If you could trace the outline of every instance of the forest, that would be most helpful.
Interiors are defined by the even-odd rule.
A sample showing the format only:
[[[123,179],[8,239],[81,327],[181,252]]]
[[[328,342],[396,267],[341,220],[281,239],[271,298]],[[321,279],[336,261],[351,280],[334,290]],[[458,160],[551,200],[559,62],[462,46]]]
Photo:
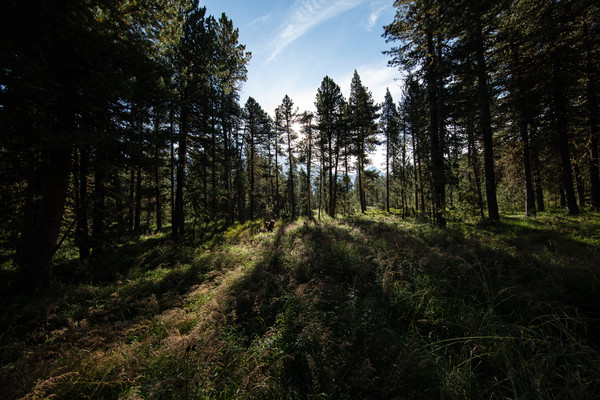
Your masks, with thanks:
[[[282,87],[280,106],[267,111],[250,95],[243,104],[239,99],[253,58],[228,15],[211,16],[198,0],[7,0],[0,8],[0,306],[0,390],[7,399],[112,399],[235,399],[239,398],[516,399],[592,398],[600,396],[600,175],[599,170],[600,4],[591,0],[394,0],[395,18],[380,29],[391,68],[395,68],[403,88],[401,98],[375,98],[355,68],[347,99],[334,79],[326,75],[314,95],[314,110],[300,110]],[[377,151],[384,154],[381,170],[372,166]],[[265,229],[266,220],[275,222],[273,233]]]

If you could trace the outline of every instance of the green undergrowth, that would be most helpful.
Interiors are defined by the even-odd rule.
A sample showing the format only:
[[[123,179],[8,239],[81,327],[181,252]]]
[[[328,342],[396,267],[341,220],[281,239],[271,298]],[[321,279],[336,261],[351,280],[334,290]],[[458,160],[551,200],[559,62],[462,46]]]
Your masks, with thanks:
[[[419,399],[517,399],[594,398],[600,394],[600,338],[599,301],[600,219],[594,214],[576,217],[548,214],[529,219],[508,215],[495,224],[451,220],[447,229],[382,213],[372,212],[340,219],[277,221],[274,232],[264,232],[259,220],[202,233],[176,244],[161,234],[123,240],[88,265],[68,260],[56,267],[57,279],[49,289],[32,297],[10,297],[3,300],[0,340],[0,385],[10,398],[187,399],[289,398],[294,399]]]

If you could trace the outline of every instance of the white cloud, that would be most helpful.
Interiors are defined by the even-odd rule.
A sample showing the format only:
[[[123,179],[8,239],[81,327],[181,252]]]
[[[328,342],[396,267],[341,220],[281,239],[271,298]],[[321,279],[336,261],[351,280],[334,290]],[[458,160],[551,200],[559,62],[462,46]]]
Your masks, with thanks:
[[[366,0],[338,0],[334,1],[326,0],[297,0],[292,6],[288,15],[284,22],[279,28],[270,46],[272,50],[268,62],[272,60],[282,51],[293,42],[304,35],[314,27],[344,12],[356,7]]]
[[[248,26],[253,26],[257,24],[263,24],[271,20],[271,19],[273,15],[273,11],[270,12],[260,17],[255,19],[248,24]]]
[[[382,6],[375,10],[370,13],[367,19],[363,20],[361,24],[365,30],[370,31],[368,32],[372,31],[380,16],[383,12],[388,6],[386,5]]]

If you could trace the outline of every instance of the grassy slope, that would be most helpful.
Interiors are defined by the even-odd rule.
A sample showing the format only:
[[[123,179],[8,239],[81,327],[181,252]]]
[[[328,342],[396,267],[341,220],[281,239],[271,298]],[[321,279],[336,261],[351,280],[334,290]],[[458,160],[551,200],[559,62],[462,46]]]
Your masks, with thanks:
[[[279,223],[274,233],[260,232],[260,222],[238,225],[199,244],[187,243],[175,245],[164,236],[152,236],[128,242],[104,255],[94,274],[75,262],[57,267],[58,276],[72,283],[56,284],[34,298],[5,298],[0,319],[0,387],[8,398],[43,398],[54,394],[58,398],[378,398],[587,398],[600,395],[600,327],[599,316],[600,219],[589,216],[573,218],[545,216],[530,220],[507,216],[502,224],[489,226],[455,225],[444,231],[381,214],[335,221]]]

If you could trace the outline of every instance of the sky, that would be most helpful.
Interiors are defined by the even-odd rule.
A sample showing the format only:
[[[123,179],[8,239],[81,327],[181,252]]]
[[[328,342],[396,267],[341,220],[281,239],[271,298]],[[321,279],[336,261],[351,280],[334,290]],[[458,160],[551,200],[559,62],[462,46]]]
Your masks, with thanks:
[[[271,117],[286,94],[290,97],[300,112],[315,110],[314,104],[317,90],[325,76],[331,77],[340,87],[345,97],[349,96],[351,79],[356,68],[363,83],[372,93],[375,103],[382,103],[388,87],[396,103],[400,99],[401,87],[399,70],[387,66],[389,57],[381,53],[392,46],[382,37],[383,26],[392,22],[395,14],[392,0],[204,0],[201,4],[207,7],[207,13],[218,17],[224,12],[239,30],[239,43],[246,45],[246,50],[252,52],[252,58],[248,66],[247,82],[242,86],[241,103],[243,107],[248,97],[253,97]],[[375,156],[374,165],[380,167],[380,156]]]
[[[372,92],[375,102],[382,103],[388,86],[395,101],[399,101],[401,89],[398,70],[387,66],[388,57],[381,52],[391,47],[382,36],[383,26],[391,22],[395,14],[392,0],[204,0],[207,12],[218,18],[224,11],[240,32],[240,43],[246,45],[246,50],[252,52],[252,58],[248,66],[248,81],[243,85],[241,98],[242,106],[250,95],[271,115],[287,93],[301,112],[305,110],[314,111],[314,103],[317,90],[325,76],[330,76],[340,87],[347,99],[354,70],[358,71],[363,84]]]

